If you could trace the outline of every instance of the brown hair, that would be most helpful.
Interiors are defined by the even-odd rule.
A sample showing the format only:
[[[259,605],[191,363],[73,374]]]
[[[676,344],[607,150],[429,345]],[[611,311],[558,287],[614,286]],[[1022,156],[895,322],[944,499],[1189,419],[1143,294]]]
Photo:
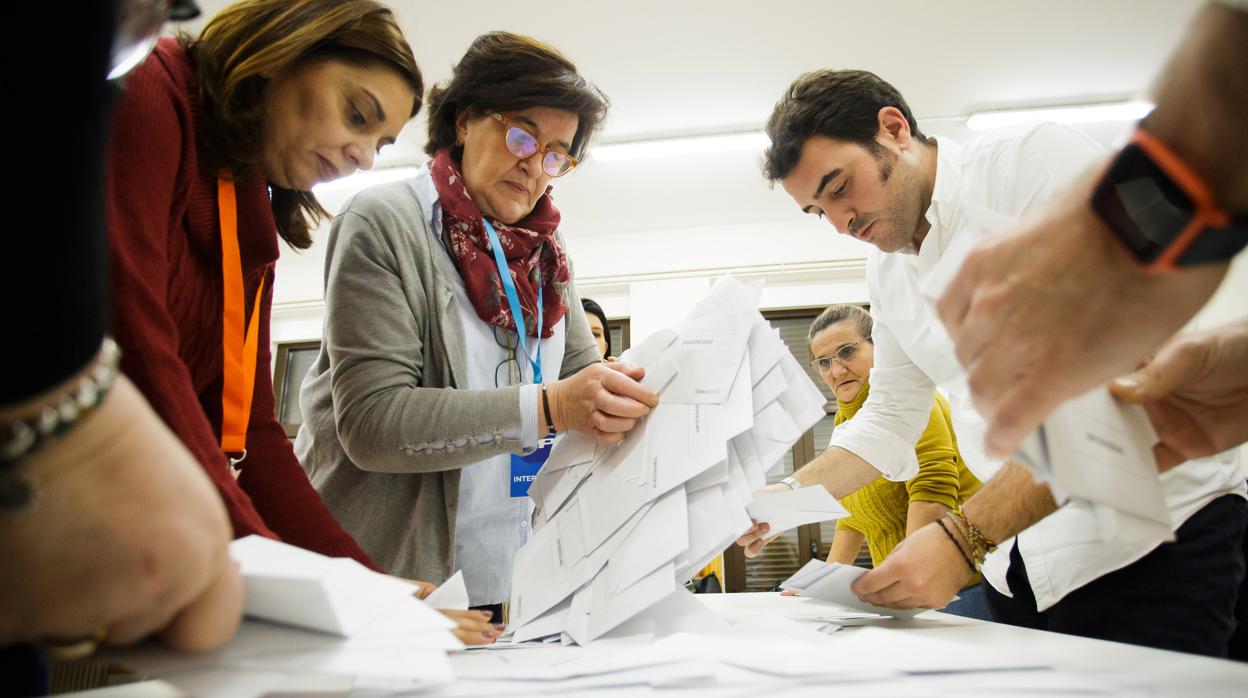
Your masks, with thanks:
[[[814,135],[863,145],[879,159],[882,150],[874,139],[879,129],[878,114],[884,107],[893,107],[899,110],[907,120],[912,135],[920,141],[927,141],[902,95],[890,84],[870,72],[855,70],[834,71],[824,69],[804,74],[794,81],[774,107],[764,129],[772,142],[763,155],[763,175],[770,183],[783,179],[797,166],[804,143]]]
[[[237,171],[258,162],[262,148],[262,123],[267,76],[312,60],[336,59],[364,67],[383,66],[396,71],[416,93],[411,116],[415,116],[422,104],[423,80],[411,50],[389,8],[371,0],[244,0],[222,10],[207,24],[197,39],[184,35],[180,39],[195,67],[203,103],[205,124],[200,141],[203,165],[213,171],[225,168]],[[279,235],[291,246],[301,250],[311,245],[311,225],[329,215],[311,193],[272,186],[271,206]]]
[[[873,320],[870,314],[860,306],[852,304],[835,304],[827,308],[813,321],[808,334],[808,342],[813,342],[814,338],[822,331],[838,323],[847,321],[854,323],[862,338],[869,342],[872,341]]]
[[[575,65],[554,48],[533,38],[505,32],[493,32],[477,37],[454,68],[451,80],[432,88],[429,95],[428,140],[425,149],[430,156],[447,147],[456,161],[462,160],[462,145],[457,144],[456,119],[461,110],[467,109],[469,114],[476,116],[492,112],[515,111],[533,107],[545,107],[565,110],[578,115],[578,126],[569,152],[579,160],[601,124],[609,105],[606,95],[578,73]]]

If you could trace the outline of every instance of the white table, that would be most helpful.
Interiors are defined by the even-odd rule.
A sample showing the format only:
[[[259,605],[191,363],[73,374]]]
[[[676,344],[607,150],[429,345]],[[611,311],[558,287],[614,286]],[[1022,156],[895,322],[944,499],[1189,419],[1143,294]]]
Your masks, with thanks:
[[[922,696],[1055,696],[1059,695],[1120,696],[1248,697],[1248,664],[1027,629],[928,612],[911,620],[875,619],[856,621],[814,647],[821,657],[825,644],[830,654],[853,647],[855,632],[864,640],[871,632],[857,626],[888,628],[909,654],[950,650],[948,642],[961,643],[972,656],[982,651],[1023,664],[1049,667],[1053,670],[1023,670],[880,677],[826,677],[814,681],[765,675],[708,662],[709,679],[680,686],[651,687],[637,682],[609,687],[590,686],[576,680],[530,683],[481,679],[479,670],[500,657],[532,666],[556,665],[592,651],[584,648],[555,646],[536,649],[474,650],[452,656],[458,680],[421,695],[507,697],[515,695],[608,696],[660,695],[675,698],[687,696]],[[714,613],[734,624],[749,619],[784,617],[800,621],[822,613],[810,601],[769,594],[713,594],[696,596]],[[93,692],[89,695],[165,698],[186,695],[162,682],[152,681]],[[319,682],[309,675],[312,684],[286,687],[315,690],[318,697],[376,694],[342,691],[343,681]],[[643,681],[661,673],[661,668],[633,670]],[[759,652],[766,651],[765,641],[759,640]]]
[[[654,690],[641,686],[575,691],[563,695],[608,696],[650,694],[669,696],[702,695],[850,695],[854,696],[915,695],[1069,695],[1059,684],[1050,691],[1045,688],[1045,677],[1075,677],[1121,689],[1115,695],[1248,697],[1248,664],[1016,627],[930,612],[910,620],[876,619],[857,621],[852,625],[893,629],[919,640],[929,638],[964,643],[972,647],[1015,654],[1026,662],[1053,667],[1057,672],[1004,672],[1028,687],[1006,692],[1003,684],[993,687],[990,674],[923,675],[901,681],[853,682],[838,689],[833,681],[813,685],[777,678],[772,686],[753,684],[736,689],[699,687]],[[773,593],[697,595],[698,599],[719,615],[735,620],[758,614],[799,618],[812,615],[813,607],[798,600]],[[473,682],[471,671],[476,651],[451,658],[459,679],[448,695],[488,695],[488,682]],[[838,640],[851,642],[858,627],[847,627],[833,635]]]

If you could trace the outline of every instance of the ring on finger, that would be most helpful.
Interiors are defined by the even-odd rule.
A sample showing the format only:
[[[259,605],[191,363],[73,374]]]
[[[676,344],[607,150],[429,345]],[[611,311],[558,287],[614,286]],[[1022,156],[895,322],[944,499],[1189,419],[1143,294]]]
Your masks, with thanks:
[[[39,643],[51,658],[63,661],[71,661],[84,658],[93,655],[98,647],[104,640],[107,634],[106,629],[102,626],[95,629],[90,636],[70,639],[56,638],[45,638]]]

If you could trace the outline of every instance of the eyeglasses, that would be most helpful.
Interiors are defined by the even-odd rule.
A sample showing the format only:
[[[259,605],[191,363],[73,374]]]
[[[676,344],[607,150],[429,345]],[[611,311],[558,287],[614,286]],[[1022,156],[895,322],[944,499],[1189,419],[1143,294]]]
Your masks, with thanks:
[[[489,115],[498,121],[505,127],[504,142],[507,150],[517,158],[526,159],[539,152],[543,152],[542,163],[542,171],[552,178],[562,177],[578,165],[576,159],[566,153],[548,148],[540,148],[538,138],[529,130],[496,112]]]
[[[824,357],[813,360],[808,364],[812,370],[816,370],[820,373],[827,373],[831,371],[833,363],[838,363],[844,366],[854,357],[864,339],[847,344],[842,347],[831,357]]]
[[[515,335],[497,326],[492,326],[493,334],[496,344],[505,350],[505,358],[496,365],[494,380],[496,388],[501,388],[519,384],[521,380],[519,364],[517,358],[517,344],[514,339]]]

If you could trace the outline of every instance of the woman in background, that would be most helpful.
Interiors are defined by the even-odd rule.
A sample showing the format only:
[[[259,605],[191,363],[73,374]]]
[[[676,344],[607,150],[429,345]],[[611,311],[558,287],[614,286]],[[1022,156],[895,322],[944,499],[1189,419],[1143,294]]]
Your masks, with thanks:
[[[852,565],[865,539],[874,565],[879,565],[908,534],[956,509],[981,486],[961,459],[952,425],[949,405],[944,397],[936,393],[929,422],[915,446],[920,472],[908,482],[895,482],[880,478],[840,500],[852,516],[838,520],[827,561]],[[837,400],[836,426],[853,418],[869,396],[869,375],[874,363],[871,315],[857,305],[831,305],[813,322],[808,335],[812,364]],[[991,620],[978,574],[956,600],[943,610],[948,613]]]
[[[604,311],[596,301],[588,298],[582,298],[581,302],[585,317],[602,359],[609,362],[615,361],[616,358],[612,351],[609,325]]]

